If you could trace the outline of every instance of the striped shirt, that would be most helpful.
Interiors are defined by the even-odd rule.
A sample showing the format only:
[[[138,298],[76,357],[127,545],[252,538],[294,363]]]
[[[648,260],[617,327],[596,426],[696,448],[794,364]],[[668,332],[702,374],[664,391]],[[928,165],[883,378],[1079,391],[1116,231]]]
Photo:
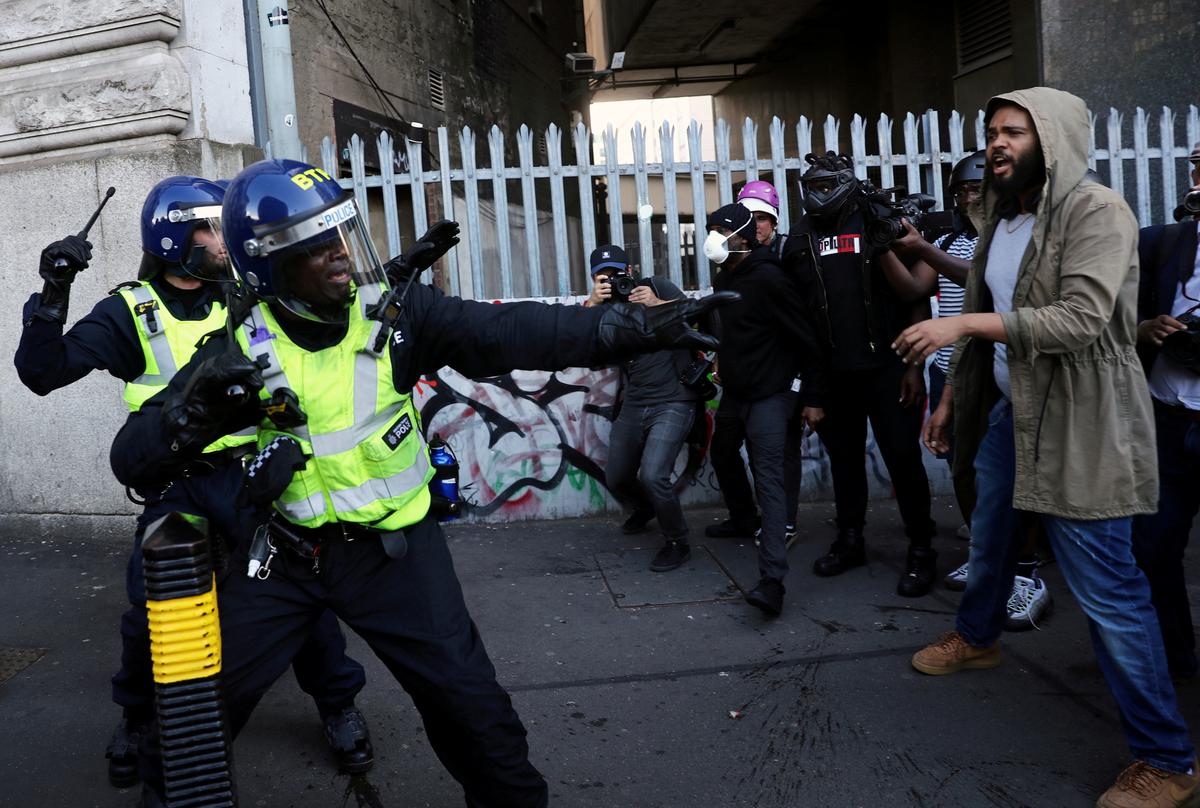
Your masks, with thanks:
[[[966,290],[943,275],[938,274],[937,317],[957,316],[961,314]],[[947,252],[954,257],[969,261],[973,258],[978,236],[969,236],[964,233],[958,235],[948,247]],[[952,344],[938,350],[933,360],[944,373],[948,372],[950,359],[956,346]],[[943,248],[944,243],[953,234],[947,234],[935,240],[934,245],[939,248]]]

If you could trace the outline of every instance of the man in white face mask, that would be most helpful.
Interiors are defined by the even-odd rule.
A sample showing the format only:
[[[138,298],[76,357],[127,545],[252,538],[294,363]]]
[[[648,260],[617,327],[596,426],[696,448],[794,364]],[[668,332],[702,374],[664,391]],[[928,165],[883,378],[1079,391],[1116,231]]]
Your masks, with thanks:
[[[762,514],[759,550],[759,582],[746,596],[747,602],[773,617],[782,611],[784,595],[783,579],[788,569],[785,538],[786,508],[784,458],[789,418],[802,405],[804,420],[813,425],[823,417],[822,402],[824,387],[819,343],[811,327],[812,320],[771,249],[757,246],[753,216],[745,206],[728,204],[709,215],[704,254],[720,268],[714,279],[714,290],[737,290],[743,298],[723,309],[712,325],[723,335],[718,361],[723,388],[711,449],[713,467],[731,516],[724,524],[711,526],[718,535],[751,535],[760,521],[755,509],[755,496]],[[744,440],[748,445],[754,484],[753,494],[746,479],[739,449]],[[797,375],[803,376],[803,387],[795,384]]]

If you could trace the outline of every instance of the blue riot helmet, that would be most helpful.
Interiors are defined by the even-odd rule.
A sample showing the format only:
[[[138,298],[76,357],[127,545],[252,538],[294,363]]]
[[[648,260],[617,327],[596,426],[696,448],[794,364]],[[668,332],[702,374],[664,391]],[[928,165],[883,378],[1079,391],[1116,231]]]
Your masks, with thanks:
[[[227,190],[221,223],[235,271],[245,285],[266,301],[275,301],[301,317],[320,322],[344,322],[357,288],[365,284],[379,284],[386,290],[386,277],[353,197],[324,170],[293,160],[266,160],[251,165],[236,176]]]
[[[164,272],[182,276],[190,275],[203,280],[214,280],[230,276],[227,261],[220,235],[220,219],[224,190],[214,182],[194,176],[174,176],[160,181],[149,192],[143,206],[141,220],[143,259],[137,276],[144,281]]]

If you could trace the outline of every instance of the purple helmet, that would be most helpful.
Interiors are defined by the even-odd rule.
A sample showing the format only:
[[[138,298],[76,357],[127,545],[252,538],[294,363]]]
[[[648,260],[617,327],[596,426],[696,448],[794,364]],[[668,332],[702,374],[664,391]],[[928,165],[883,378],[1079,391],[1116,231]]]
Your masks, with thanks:
[[[778,193],[771,183],[760,180],[755,180],[746,183],[737,195],[737,202],[753,212],[764,212],[778,220],[779,216],[778,212],[780,203]]]

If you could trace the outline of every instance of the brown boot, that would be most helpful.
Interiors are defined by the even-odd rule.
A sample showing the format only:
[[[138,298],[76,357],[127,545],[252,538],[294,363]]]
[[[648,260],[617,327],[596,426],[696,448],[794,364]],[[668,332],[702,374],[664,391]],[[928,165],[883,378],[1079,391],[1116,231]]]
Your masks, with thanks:
[[[1116,781],[1097,801],[1097,808],[1180,808],[1200,805],[1200,770],[1194,762],[1191,774],[1178,774],[1159,769],[1143,761],[1136,761],[1119,775]]]
[[[939,640],[914,654],[911,663],[916,670],[929,675],[944,675],[971,668],[991,668],[1000,664],[999,646],[998,642],[987,648],[980,648],[969,645],[957,630],[942,635]]]

